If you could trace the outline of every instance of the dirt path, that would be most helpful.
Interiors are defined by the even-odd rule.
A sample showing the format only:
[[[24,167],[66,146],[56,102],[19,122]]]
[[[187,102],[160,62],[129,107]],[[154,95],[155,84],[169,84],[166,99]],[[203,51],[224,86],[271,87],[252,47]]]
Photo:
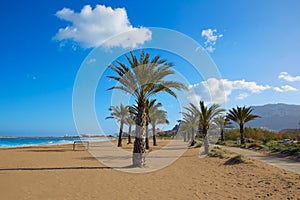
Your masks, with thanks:
[[[284,158],[280,158],[273,156],[267,155],[257,152],[245,149],[238,148],[234,147],[222,146],[218,146],[226,150],[248,157],[252,159],[258,160],[277,167],[280,168],[300,174],[300,162]]]

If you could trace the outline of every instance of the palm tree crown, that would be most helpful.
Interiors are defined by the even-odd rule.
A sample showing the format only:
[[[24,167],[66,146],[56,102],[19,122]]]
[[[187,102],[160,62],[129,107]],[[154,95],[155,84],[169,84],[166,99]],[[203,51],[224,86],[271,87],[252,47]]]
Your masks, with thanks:
[[[111,106],[109,109],[110,112],[111,110],[111,114],[108,118],[107,116],[106,119],[111,119],[113,118],[118,120],[118,122],[119,122],[123,121],[124,123],[129,113],[129,107],[127,106],[125,106],[121,103],[120,102],[120,106]]]
[[[202,128],[208,129],[214,118],[219,115],[226,110],[223,109],[219,107],[221,106],[217,104],[212,104],[210,107],[206,106],[205,105],[203,101],[200,101],[199,104],[200,106],[200,110],[198,107],[191,103],[190,104],[189,110],[196,115],[199,119],[199,127]]]
[[[257,119],[255,118],[260,118],[260,116],[251,114],[251,113],[253,110],[253,108],[251,107],[245,107],[247,106],[241,107],[237,106],[236,108],[232,108],[229,112],[227,116],[227,118],[239,124],[243,124],[252,120]]]
[[[163,59],[161,59],[159,55],[156,55],[151,61],[149,53],[144,54],[144,51],[141,51],[140,58],[139,60],[134,53],[130,52],[130,57],[127,55],[125,55],[128,62],[129,62],[131,69],[129,68],[123,63],[119,61],[109,66],[109,68],[116,72],[118,76],[106,76],[109,78],[118,81],[119,85],[109,88],[109,90],[114,89],[119,89],[131,94],[135,96],[138,101],[141,100],[146,101],[150,97],[155,94],[162,92],[166,92],[170,94],[175,97],[177,96],[173,90],[174,89],[180,90],[186,87],[181,83],[173,81],[164,81],[165,77],[172,74],[176,72],[172,70],[173,64]]]

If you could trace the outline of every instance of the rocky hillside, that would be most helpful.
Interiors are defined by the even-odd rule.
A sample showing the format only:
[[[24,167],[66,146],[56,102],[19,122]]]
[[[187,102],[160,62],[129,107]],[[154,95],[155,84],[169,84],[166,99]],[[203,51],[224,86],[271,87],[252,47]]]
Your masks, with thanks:
[[[261,116],[263,118],[257,119],[255,120],[247,123],[246,126],[257,127],[265,127],[271,129],[269,130],[274,130],[278,131],[284,129],[295,129],[300,128],[299,121],[300,123],[300,105],[291,105],[285,104],[279,103],[281,104],[269,104],[261,106],[252,106],[254,110],[253,109],[253,113]]]

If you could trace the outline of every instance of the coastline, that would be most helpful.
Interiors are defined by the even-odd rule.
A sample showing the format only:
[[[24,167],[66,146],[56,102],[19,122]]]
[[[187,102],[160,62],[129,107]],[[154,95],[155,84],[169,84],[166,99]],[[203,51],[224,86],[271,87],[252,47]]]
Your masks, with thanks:
[[[61,137],[49,136],[41,137],[43,136],[27,137],[2,137],[4,136],[0,137],[0,149],[13,148],[32,147],[49,146],[58,145],[62,145],[73,144],[74,141],[80,141],[78,140],[85,141],[96,142],[111,141],[116,140],[116,137],[76,137]],[[28,140],[30,141],[25,141],[24,140],[22,144],[8,145],[3,145],[1,140],[20,140],[18,139]],[[37,139],[42,139],[45,141],[36,141],[34,140],[39,140]],[[52,141],[55,140],[57,141]]]

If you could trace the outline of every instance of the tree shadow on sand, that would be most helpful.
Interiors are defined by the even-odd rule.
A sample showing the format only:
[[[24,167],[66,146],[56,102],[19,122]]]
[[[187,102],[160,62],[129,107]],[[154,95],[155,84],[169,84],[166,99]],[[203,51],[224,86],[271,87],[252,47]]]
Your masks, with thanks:
[[[0,171],[35,171],[52,170],[86,170],[103,169],[111,169],[110,167],[102,166],[93,166],[89,167],[46,167],[30,168],[23,167],[19,168],[0,168]]]

